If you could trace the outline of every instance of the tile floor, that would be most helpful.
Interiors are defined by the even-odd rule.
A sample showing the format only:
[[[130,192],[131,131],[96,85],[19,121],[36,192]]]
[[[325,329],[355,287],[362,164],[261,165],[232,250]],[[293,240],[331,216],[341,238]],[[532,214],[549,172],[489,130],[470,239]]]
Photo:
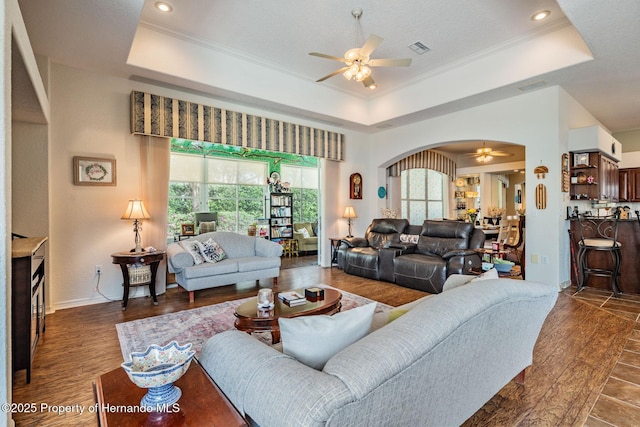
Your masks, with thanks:
[[[584,425],[589,427],[604,426],[640,426],[640,295],[624,295],[616,299],[611,292],[587,287],[577,294],[574,286],[564,291],[576,298],[606,310],[616,315],[624,317],[635,322],[635,326],[620,356],[591,411],[587,420]]]

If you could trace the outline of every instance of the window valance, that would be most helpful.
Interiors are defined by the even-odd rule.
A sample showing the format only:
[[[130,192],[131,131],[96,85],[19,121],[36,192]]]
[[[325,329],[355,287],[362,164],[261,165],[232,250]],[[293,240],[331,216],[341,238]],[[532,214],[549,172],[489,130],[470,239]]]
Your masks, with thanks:
[[[408,156],[392,165],[387,168],[388,176],[394,177],[400,175],[402,171],[415,168],[424,168],[437,171],[447,175],[451,181],[455,181],[456,171],[456,163],[447,157],[439,153],[430,150],[426,150],[421,152]]]
[[[137,91],[132,91],[131,96],[131,132],[135,134],[173,138],[180,138],[280,152],[324,158],[339,161],[344,159],[343,149],[344,135],[339,133],[228,110]]]

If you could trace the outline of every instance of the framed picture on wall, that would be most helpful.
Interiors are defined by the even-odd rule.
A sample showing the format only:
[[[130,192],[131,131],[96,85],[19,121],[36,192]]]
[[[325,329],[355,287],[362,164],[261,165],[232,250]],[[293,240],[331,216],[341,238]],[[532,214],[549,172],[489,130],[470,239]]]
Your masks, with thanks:
[[[98,158],[73,156],[74,185],[107,186],[115,186],[117,181],[116,168],[116,160],[107,158]]]
[[[181,224],[181,234],[184,235],[194,235],[195,233],[195,225],[192,223],[183,223],[185,224]]]
[[[355,173],[350,176],[350,199],[362,199],[362,178],[359,173]]]

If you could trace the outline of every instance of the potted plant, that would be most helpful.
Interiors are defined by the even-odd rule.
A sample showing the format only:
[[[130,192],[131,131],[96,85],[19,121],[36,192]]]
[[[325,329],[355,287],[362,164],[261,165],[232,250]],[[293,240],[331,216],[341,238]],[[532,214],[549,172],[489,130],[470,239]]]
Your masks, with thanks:
[[[499,225],[500,221],[500,220],[506,211],[506,210],[497,206],[489,206],[487,210],[487,213],[485,217],[487,218],[489,223],[493,225]]]
[[[467,212],[469,217],[469,221],[473,224],[475,225],[477,217],[478,212],[477,211],[475,208],[469,208]]]

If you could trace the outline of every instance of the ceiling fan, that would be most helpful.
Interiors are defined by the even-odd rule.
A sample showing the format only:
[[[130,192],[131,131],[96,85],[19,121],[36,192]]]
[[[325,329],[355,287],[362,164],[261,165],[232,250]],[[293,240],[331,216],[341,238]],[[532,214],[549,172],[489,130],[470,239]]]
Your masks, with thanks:
[[[336,61],[343,62],[345,66],[317,80],[316,82],[321,82],[341,73],[348,80],[354,80],[362,83],[366,88],[375,89],[377,86],[371,75],[371,67],[380,67],[409,66],[411,63],[411,59],[371,59],[370,56],[373,52],[383,41],[382,37],[372,34],[365,42],[362,47],[350,49],[341,57],[315,52],[310,52],[309,55],[315,56]],[[354,8],[351,12],[356,21],[356,27],[363,12],[361,8],[359,8]]]
[[[478,149],[473,153],[468,153],[467,156],[475,157],[478,162],[482,163],[486,163],[490,161],[495,157],[506,157],[511,156],[514,154],[496,150],[494,150],[488,147],[486,147],[486,143],[483,143],[483,147]]]

